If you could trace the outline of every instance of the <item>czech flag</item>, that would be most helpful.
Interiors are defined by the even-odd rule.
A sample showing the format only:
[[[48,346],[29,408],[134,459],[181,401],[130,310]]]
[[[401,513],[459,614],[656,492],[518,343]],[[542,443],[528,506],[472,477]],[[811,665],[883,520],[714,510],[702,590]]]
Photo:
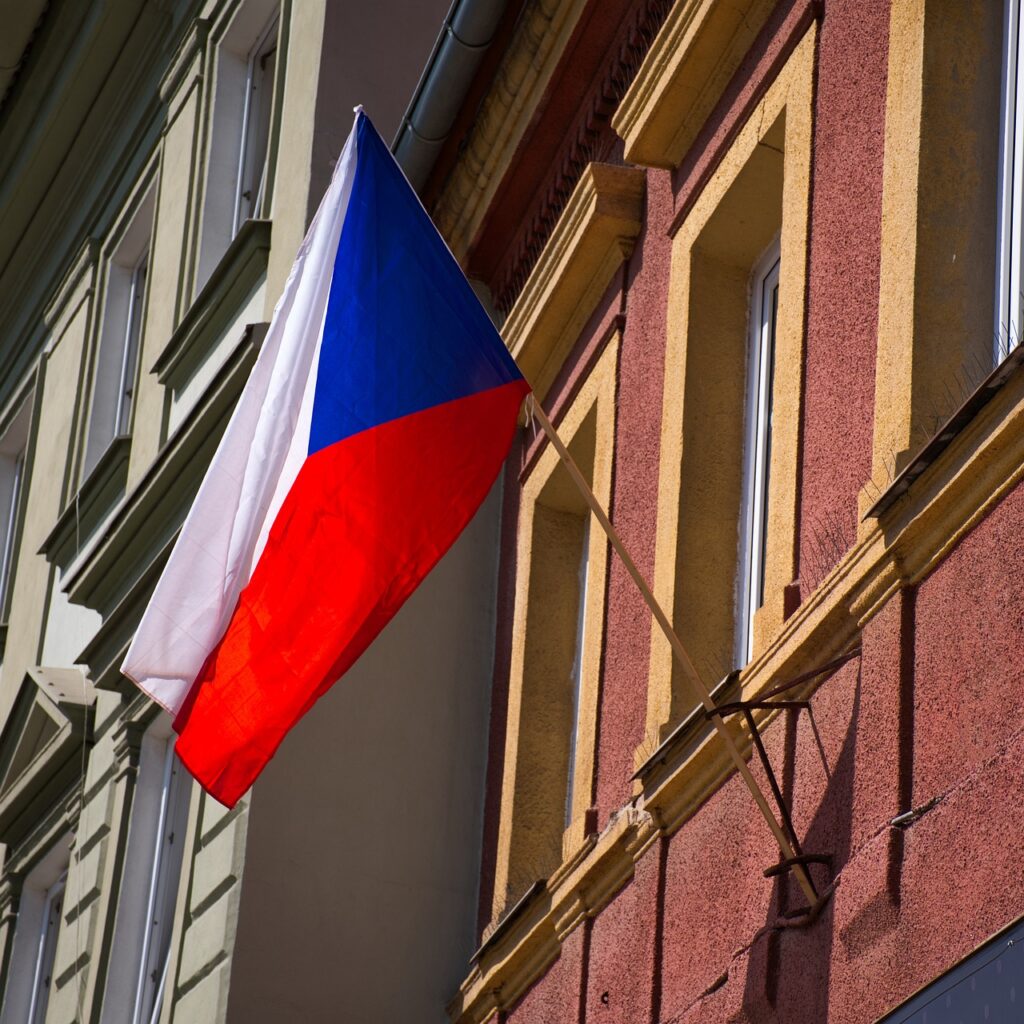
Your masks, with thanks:
[[[357,659],[460,534],[488,492],[509,450],[527,385],[451,254],[368,118],[361,110],[275,310],[263,347],[127,654],[121,671],[174,716],[177,755],[205,789],[226,806],[234,806],[269,761],[289,729]]]

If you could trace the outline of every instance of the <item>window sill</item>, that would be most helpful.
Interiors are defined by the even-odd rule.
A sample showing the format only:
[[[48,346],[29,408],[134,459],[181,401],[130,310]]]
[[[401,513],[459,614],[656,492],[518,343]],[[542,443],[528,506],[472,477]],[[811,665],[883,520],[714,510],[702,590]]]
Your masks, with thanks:
[[[177,391],[182,389],[206,358],[212,345],[242,307],[246,297],[267,270],[271,237],[271,221],[250,219],[245,221],[206,283],[194,300],[151,369],[161,384]]]
[[[74,559],[80,549],[124,495],[127,482],[131,437],[121,434],[113,439],[61,514],[39,551],[48,561],[57,565],[63,573]]]
[[[1002,388],[1024,361],[1024,344],[1020,344],[1003,359],[922,447],[864,514],[862,521],[879,518],[907,493],[915,482],[941,455],[980,413]]]

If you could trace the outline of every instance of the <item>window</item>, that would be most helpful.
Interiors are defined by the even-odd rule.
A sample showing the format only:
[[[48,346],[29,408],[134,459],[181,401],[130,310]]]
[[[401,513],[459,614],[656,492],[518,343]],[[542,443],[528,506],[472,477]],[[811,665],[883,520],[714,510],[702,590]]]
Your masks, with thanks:
[[[96,365],[83,475],[88,475],[115,437],[129,434],[134,401],[140,350],[143,333],[149,262],[150,235],[154,208],[154,196],[151,189],[117,240],[108,260],[105,300]]]
[[[236,8],[228,22],[216,30],[220,35],[217,45],[208,158],[202,208],[202,223],[194,293],[199,294],[248,219],[264,219],[269,213],[273,176],[274,99],[279,67],[278,41],[280,20],[277,4],[271,0],[247,0]]]
[[[23,506],[26,480],[26,458],[31,410],[31,402],[26,399],[0,439],[0,624],[6,623],[9,619]]]
[[[270,24],[264,31],[248,57],[245,94],[242,118],[242,141],[239,154],[232,235],[236,234],[242,222],[251,217],[257,217],[262,209],[267,180],[268,146],[277,50],[278,18],[276,13]]]
[[[159,1019],[170,957],[173,919],[182,863],[182,853],[188,812],[189,778],[173,750],[173,740],[168,740],[165,746],[162,778],[159,795],[159,813],[155,831],[146,907],[145,924],[139,961],[132,1024],[149,1024]]]
[[[0,1022],[4,1024],[43,1024],[52,990],[53,973],[63,914],[65,885],[70,856],[70,837],[66,837],[51,848],[26,875],[20,899],[7,985]]]
[[[66,872],[46,891],[43,909],[33,976],[32,994],[28,1017],[29,1024],[41,1024],[45,1020],[51,985],[56,952],[57,941],[63,909],[63,900],[66,878]]]
[[[590,509],[552,446],[543,446],[522,485],[515,570],[516,588],[506,741],[492,911],[496,919],[539,879],[547,877],[578,850],[585,840],[589,810],[592,804],[608,546],[604,533],[591,525]],[[558,420],[558,432],[604,508],[610,503],[614,442],[616,378],[619,340],[615,334]]]
[[[890,1015],[883,1018],[882,1024],[962,1024],[987,1021],[1014,1021],[1020,1019],[1020,1004],[1024,996],[1024,929],[1019,924],[1011,930],[995,938],[963,960],[943,976],[919,992]]]
[[[752,278],[747,365],[747,405],[745,421],[743,506],[741,527],[738,608],[736,636],[736,663],[740,668],[749,661],[754,649],[754,616],[764,602],[765,569],[768,538],[769,475],[772,433],[772,404],[780,260],[777,241],[755,269]]]
[[[167,987],[174,929],[174,918],[182,870],[192,780],[175,755],[167,717],[162,715],[157,724],[144,735],[140,759],[139,783],[132,805],[129,841],[104,1003],[104,1007],[131,1008],[130,1024],[151,1024],[159,1019]],[[109,1019],[123,1021],[123,1014]]]
[[[586,629],[589,574],[590,512],[586,510],[582,529],[580,564],[577,579],[577,597],[578,607],[575,643],[575,656],[571,675],[572,695],[571,715],[572,725],[569,748],[567,790],[565,806],[564,827],[568,828],[572,824],[574,799],[576,784],[576,754],[580,731],[580,712],[583,677],[583,661],[587,635]]]
[[[1024,37],[1021,31],[1021,0],[1006,0],[1003,62],[1000,173],[1000,207],[997,261],[995,360],[999,362],[1019,343],[1022,324],[1022,292],[1024,288],[1022,277],[1022,227],[1022,198],[1024,194],[1024,77],[1020,75]]]

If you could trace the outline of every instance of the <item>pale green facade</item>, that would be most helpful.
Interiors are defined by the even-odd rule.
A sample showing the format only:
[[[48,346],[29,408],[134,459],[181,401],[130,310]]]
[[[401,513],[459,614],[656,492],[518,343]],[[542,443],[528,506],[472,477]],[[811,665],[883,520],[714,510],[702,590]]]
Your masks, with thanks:
[[[359,7],[330,0],[60,0],[17,4],[0,0],[0,25],[21,21],[16,69],[0,83],[0,324],[0,518],[3,650],[0,672],[0,832],[5,852],[0,886],[0,1022],[441,1020],[467,958],[474,922],[497,544],[495,499],[365,660],[292,738],[249,797],[230,813],[186,781],[178,827],[171,807],[160,826],[168,721],[118,673],[126,647],[255,356],[294,257],[351,123],[353,103],[362,101],[386,138],[395,131],[446,12],[444,2],[395,2]],[[262,118],[264,141],[246,135],[248,116]]]

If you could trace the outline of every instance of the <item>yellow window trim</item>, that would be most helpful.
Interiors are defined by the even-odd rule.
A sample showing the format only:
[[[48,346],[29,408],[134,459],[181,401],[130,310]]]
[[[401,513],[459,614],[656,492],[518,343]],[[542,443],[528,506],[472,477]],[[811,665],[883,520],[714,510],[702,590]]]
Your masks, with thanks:
[[[527,687],[527,673],[536,673],[530,688],[543,687],[543,659],[529,654],[530,600],[542,595],[530,594],[535,581],[532,562],[535,512],[561,464],[555,451],[549,444],[541,453],[522,488],[517,546],[516,583],[504,766],[495,875],[493,913],[495,920],[520,893],[509,891],[523,880],[515,876],[542,860],[546,853],[536,837],[524,836],[519,821],[518,803],[531,801],[531,787],[547,783],[519,763],[523,747],[524,693]],[[587,642],[583,653],[580,675],[577,737],[573,770],[576,781],[569,823],[562,837],[562,861],[567,863],[586,840],[585,817],[590,805],[596,743],[598,698],[605,610],[604,605],[608,552],[608,544],[602,530],[595,528],[589,531],[588,584],[586,598]],[[606,508],[610,502],[614,448],[616,387],[619,335],[615,332],[558,425],[559,434],[570,449],[585,425],[593,430],[593,491]],[[568,588],[579,586],[575,574],[566,571],[546,584]],[[570,642],[575,641],[575,621]]]
[[[587,320],[623,261],[630,255],[640,230],[646,173],[640,169],[591,162],[577,184],[538,261],[503,326],[502,337],[541,401]]]
[[[614,115],[612,125],[625,142],[625,158],[631,163],[669,168],[677,167],[773,9],[776,0],[676,0],[637,74]]]
[[[741,174],[754,168],[752,158],[765,154],[763,147],[784,148],[781,223],[781,267],[776,345],[767,559],[765,569],[765,602],[754,618],[754,662],[783,623],[783,588],[792,581],[795,552],[796,488],[799,428],[799,405],[802,382],[804,306],[812,126],[813,77],[816,27],[812,25],[739,133],[674,237],[665,361],[654,592],[664,608],[675,609],[682,592],[681,576],[700,567],[681,565],[684,521],[700,514],[707,520],[707,529],[723,533],[719,547],[727,548],[739,526],[716,508],[679,508],[686,466],[685,437],[685,396],[688,368],[688,333],[700,310],[689,306],[700,300],[690,281],[704,254],[696,249],[704,230]],[[684,678],[675,670],[670,647],[656,627],[652,632],[646,735],[636,757],[640,763],[694,703]],[[698,381],[701,388],[730,386],[729,379]],[[720,438],[707,436],[701,444],[718,445]],[[743,407],[736,407],[737,423],[743,420]],[[738,285],[729,292],[730,302],[739,294]],[[678,622],[685,641],[688,623]],[[706,457],[703,449],[690,458]]]

